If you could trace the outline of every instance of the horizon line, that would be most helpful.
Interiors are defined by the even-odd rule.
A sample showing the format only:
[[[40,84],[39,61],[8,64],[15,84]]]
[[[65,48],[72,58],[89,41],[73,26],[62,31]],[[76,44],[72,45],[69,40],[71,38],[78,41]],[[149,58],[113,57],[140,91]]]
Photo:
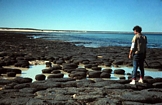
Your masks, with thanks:
[[[23,31],[38,32],[66,32],[64,31],[69,32],[95,32],[110,33],[132,33],[134,32],[126,31],[100,31],[94,30],[96,31],[92,30],[60,30],[48,29],[44,29],[30,28],[14,28],[4,27],[0,27],[0,31]],[[158,34],[162,34],[162,32],[141,32],[144,33],[151,33]]]

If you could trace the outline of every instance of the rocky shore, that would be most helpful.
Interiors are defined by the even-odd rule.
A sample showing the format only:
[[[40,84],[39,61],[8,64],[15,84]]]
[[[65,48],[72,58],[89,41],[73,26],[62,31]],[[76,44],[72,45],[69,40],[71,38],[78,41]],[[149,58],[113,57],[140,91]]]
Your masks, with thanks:
[[[102,78],[110,78],[110,74],[113,72],[116,74],[121,74],[126,75],[124,70],[120,69],[115,70],[107,69],[101,71],[100,65],[108,67],[113,66],[118,67],[119,65],[132,66],[132,61],[128,59],[129,47],[111,47],[89,48],[82,46],[76,46],[72,43],[65,42],[59,41],[51,41],[40,39],[33,39],[32,36],[35,33],[27,33],[5,32],[0,32],[0,86],[0,105],[153,105],[162,105],[162,78],[154,78],[150,76],[145,76],[143,84],[137,82],[136,85],[129,85],[130,79],[120,78],[120,80],[106,80]],[[22,73],[20,69],[4,68],[4,66],[14,65],[15,67],[28,68],[30,67],[30,61],[40,60],[49,61],[45,63],[50,69],[42,69],[42,73],[43,74],[38,73],[34,79],[38,80],[33,82],[30,77],[27,78],[17,77],[14,75]],[[148,49],[146,62],[149,64],[144,67],[162,70],[162,49]],[[69,73],[69,78],[63,78],[63,72]],[[85,68],[78,68],[78,64],[83,64]],[[14,77],[13,79],[3,79],[4,76],[10,77]],[[43,73],[47,73],[52,74],[46,77]]]

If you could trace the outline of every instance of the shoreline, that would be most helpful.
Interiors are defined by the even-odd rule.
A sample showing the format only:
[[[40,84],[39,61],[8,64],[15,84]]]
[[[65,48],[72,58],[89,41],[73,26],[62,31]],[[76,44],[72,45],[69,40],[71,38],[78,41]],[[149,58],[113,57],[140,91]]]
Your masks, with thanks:
[[[130,43],[126,40],[123,40],[121,36],[121,40],[126,42],[123,43],[125,44],[121,44],[119,41],[115,41],[114,38],[111,42],[111,40],[108,40],[106,43],[106,40],[100,40],[100,37],[99,39],[100,41],[96,42],[92,40],[88,40],[88,43],[86,40],[88,39],[84,40],[83,41],[82,37],[83,37],[87,37],[85,35],[89,33],[86,33],[80,33],[82,36],[82,34],[84,35],[80,38],[82,39],[81,40],[75,39],[75,36],[71,36],[68,38],[69,37],[65,34],[66,32],[26,32],[16,31],[15,32],[11,31],[3,31],[1,32],[0,30],[0,33],[13,33],[22,34],[26,36],[26,34],[29,39],[40,39],[50,41],[55,41],[68,42],[72,44],[74,44],[79,47],[83,47],[92,48],[97,48],[104,47],[102,48],[111,47],[130,47]],[[149,35],[151,36],[147,36],[149,37],[151,38],[150,42],[149,44],[148,42],[148,49],[162,49],[161,43],[159,43],[160,39],[159,41],[155,40],[153,40],[155,39],[150,37],[155,37],[153,35]],[[77,35],[78,33],[72,32],[67,32],[71,35],[75,34]],[[97,35],[101,35],[97,33],[93,33],[93,36],[93,37],[97,37]],[[107,37],[110,37],[110,35],[113,35],[109,33],[110,34],[105,34],[108,35]],[[126,34],[125,34],[124,35],[126,38],[127,36]],[[162,34],[159,36],[161,39]],[[101,36],[103,35],[100,36],[105,37],[105,35]],[[113,33],[116,35],[119,35],[117,34]],[[96,39],[94,38],[94,40],[98,40]],[[67,39],[65,38],[64,37],[67,37]],[[88,34],[92,34],[92,33],[90,33]],[[128,39],[131,40],[131,38]],[[59,37],[62,36],[63,36],[63,37]],[[80,37],[79,35],[78,37]],[[128,38],[129,37],[130,37],[129,35]],[[70,40],[71,39],[73,40]],[[155,41],[155,44],[154,42]]]
[[[0,79],[0,104],[21,104],[29,104],[33,105],[48,104],[59,104],[66,105],[64,104],[79,105],[83,104],[96,105],[119,104],[121,105],[136,104],[157,104],[162,103],[162,78],[153,78],[150,76],[145,76],[143,84],[136,82],[135,86],[128,83],[132,80],[122,78],[119,80],[105,80],[101,78],[104,77],[108,78],[112,71],[109,69],[102,71],[99,65],[103,65],[107,67],[113,66],[117,67],[121,65],[132,67],[132,60],[128,59],[129,47],[109,47],[89,48],[81,46],[76,46],[72,43],[59,41],[50,41],[42,39],[32,39],[26,36],[30,36],[30,35],[18,33],[6,33],[0,32],[0,74],[6,73],[14,74],[15,72],[20,73],[19,70],[6,69],[2,67],[12,65],[18,67],[22,67],[27,68],[30,66],[29,61],[40,60],[48,61],[57,64],[51,68],[42,70],[42,72],[47,73],[52,75],[46,78],[40,73],[36,74],[37,81],[32,82],[32,79],[29,77],[24,78],[20,77],[17,77],[13,79]],[[147,58],[146,60],[150,67],[148,68],[152,68],[161,70],[162,66],[162,61],[161,63],[162,55],[162,49],[152,48],[154,49],[148,49]],[[60,72],[61,69],[69,73],[70,78],[63,78]],[[113,71],[119,74],[123,74],[124,71],[120,69]],[[78,68],[79,63],[86,65],[85,68]],[[87,68],[91,68],[93,70],[91,72],[87,72]],[[92,80],[86,79],[86,75],[87,76],[94,79]],[[50,67],[50,62],[45,64]],[[147,65],[144,66],[147,67]]]
[[[97,31],[83,30],[56,30],[42,29],[27,28],[0,28],[0,32],[41,32],[39,33],[44,32],[48,32],[46,33],[51,32],[60,32],[61,33],[68,32],[72,33],[70,32],[75,33],[94,33],[109,34],[133,34],[133,32],[123,31]],[[143,32],[143,34],[161,34],[162,36],[162,32]]]

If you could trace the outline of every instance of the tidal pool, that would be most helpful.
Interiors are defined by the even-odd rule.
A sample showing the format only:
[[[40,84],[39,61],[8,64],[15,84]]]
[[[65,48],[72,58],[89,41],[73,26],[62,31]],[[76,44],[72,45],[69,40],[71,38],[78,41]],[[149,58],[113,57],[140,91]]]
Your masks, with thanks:
[[[105,69],[111,69],[113,70],[111,74],[111,78],[107,78],[105,79],[114,80],[119,80],[120,77],[126,77],[124,78],[128,79],[128,77],[127,73],[132,73],[132,69],[134,68],[130,67],[124,67],[126,66],[115,67],[111,66],[113,67],[98,66],[103,68],[102,69],[102,70]],[[18,68],[22,70],[22,74],[18,74],[15,76],[24,77],[28,77],[33,79],[34,82],[35,80],[35,76],[38,74],[42,74],[42,69],[45,69],[46,67],[46,65],[44,64],[40,65],[34,65],[29,67],[31,68]],[[162,71],[157,71],[159,70],[153,69],[145,68],[145,76],[150,76],[154,78],[161,77],[162,77]],[[114,70],[117,69],[121,69],[125,70],[125,75],[120,75],[114,74]],[[68,73],[64,72],[61,70],[62,73],[64,73],[64,78],[69,78],[68,75]],[[84,68],[84,65],[80,64],[78,68]],[[48,75],[52,75],[50,74],[43,74],[47,76],[46,77],[47,79]],[[8,68],[14,68],[16,67],[11,66]],[[92,69],[88,69],[86,70],[90,70]],[[7,78],[9,77],[5,77],[3,78]]]
[[[127,67],[123,66],[119,67],[109,67],[99,66],[103,68],[101,69],[111,68],[113,71],[112,71],[111,76],[110,80],[111,79],[112,80],[117,80],[121,77],[125,77],[127,80],[128,76],[127,74],[126,76],[127,73],[132,73],[132,67]],[[29,69],[22,72],[21,77],[29,77],[33,79],[34,80],[35,80],[35,76],[38,74],[42,74],[42,69],[45,69],[46,67],[46,65],[37,65],[35,66],[30,66],[30,67]],[[162,77],[162,71],[159,71],[155,69],[151,69],[145,68],[145,76],[150,76],[154,78],[161,77]],[[126,75],[120,75],[114,74],[114,72],[113,72],[115,69],[123,69],[125,70],[125,74]],[[69,73],[61,72],[64,73],[64,78],[68,78],[68,74]],[[85,66],[83,65],[79,65],[79,68],[83,68]],[[51,74],[46,74],[45,73],[46,77]],[[90,70],[89,68],[88,70]]]

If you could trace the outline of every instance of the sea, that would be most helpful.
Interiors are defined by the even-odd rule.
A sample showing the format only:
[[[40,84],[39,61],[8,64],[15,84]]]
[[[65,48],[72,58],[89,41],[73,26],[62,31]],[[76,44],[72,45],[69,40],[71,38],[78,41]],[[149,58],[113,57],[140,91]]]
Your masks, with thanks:
[[[38,33],[32,36],[35,38],[41,38],[49,40],[59,40],[67,42],[69,42],[73,43],[78,46],[93,47],[95,48],[100,47],[115,46],[119,46],[130,47],[132,42],[132,39],[134,35],[133,33],[87,33],[67,32],[62,32],[56,33],[58,32],[54,32],[50,33]],[[148,42],[147,44],[148,48],[162,48],[162,34],[144,34],[147,38]]]
[[[37,39],[38,38],[49,40],[57,40],[74,43],[77,46],[91,47],[95,48],[99,47],[116,46],[120,46],[129,47],[131,46],[131,42],[134,35],[133,33],[88,33],[80,32],[82,33],[76,32],[43,32],[41,33],[29,33],[27,34],[32,34],[28,37]],[[35,76],[38,74],[42,74],[42,69],[44,69],[47,67],[44,65],[31,65],[29,69],[24,70],[22,74],[18,76],[25,77],[29,77],[33,79],[33,81],[35,80]],[[147,46],[149,47],[147,48],[162,48],[162,34],[144,34],[147,38],[148,42]],[[128,75],[126,75],[128,73],[132,73],[132,67],[127,67],[123,66],[117,67],[110,66],[112,67],[107,67],[101,66],[102,70],[108,68],[113,69],[111,70],[119,69],[123,69],[125,70],[125,75],[116,75],[112,71],[111,78],[107,78],[111,80],[117,80],[121,78],[119,77],[124,77],[127,79],[128,79]],[[161,71],[154,69],[145,68],[145,76],[150,76],[154,78],[162,78],[162,71]],[[66,73],[64,73],[64,78],[68,78],[68,74]],[[83,65],[79,65],[80,69],[81,68],[85,67]],[[43,74],[47,76],[51,74]]]

